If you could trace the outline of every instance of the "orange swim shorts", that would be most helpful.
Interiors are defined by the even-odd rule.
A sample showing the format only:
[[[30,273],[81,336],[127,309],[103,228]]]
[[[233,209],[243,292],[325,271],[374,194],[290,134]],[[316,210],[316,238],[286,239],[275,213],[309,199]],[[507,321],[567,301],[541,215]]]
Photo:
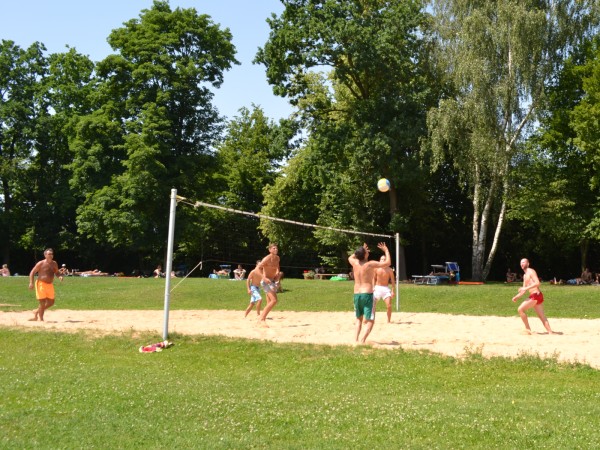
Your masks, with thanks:
[[[36,296],[38,300],[48,299],[53,300],[55,299],[55,295],[54,284],[45,282],[44,281],[36,280],[35,286]]]

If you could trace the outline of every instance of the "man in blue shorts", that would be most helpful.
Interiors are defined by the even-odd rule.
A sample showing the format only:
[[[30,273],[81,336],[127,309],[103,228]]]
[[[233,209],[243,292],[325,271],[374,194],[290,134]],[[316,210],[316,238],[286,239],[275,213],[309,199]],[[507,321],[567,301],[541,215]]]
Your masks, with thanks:
[[[369,249],[366,243],[361,246],[350,256],[348,260],[353,269],[354,279],[354,307],[356,319],[355,334],[355,343],[359,342],[360,335],[364,318],[366,326],[364,336],[360,339],[360,343],[364,344],[373,327],[375,315],[373,297],[374,284],[373,283],[375,269],[380,268],[389,267],[391,259],[388,247],[385,243],[379,243],[378,246],[384,253],[384,257],[379,261],[369,261]]]
[[[245,318],[248,315],[256,304],[257,315],[260,316],[261,309],[262,297],[260,291],[261,275],[255,266],[255,268],[249,274],[247,278],[247,291],[250,296],[250,302],[245,312]],[[261,261],[257,259],[256,264],[257,268]]]

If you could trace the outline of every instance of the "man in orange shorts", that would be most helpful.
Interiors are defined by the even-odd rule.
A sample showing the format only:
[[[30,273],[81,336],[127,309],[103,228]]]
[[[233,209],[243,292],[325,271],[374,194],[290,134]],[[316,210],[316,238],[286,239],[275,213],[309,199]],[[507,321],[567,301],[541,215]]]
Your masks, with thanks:
[[[519,289],[518,294],[513,297],[512,301],[515,302],[520,297],[524,295],[527,290],[529,290],[530,297],[523,301],[519,307],[518,312],[525,326],[527,334],[532,334],[529,324],[526,312],[529,308],[534,308],[538,316],[549,334],[554,334],[544,313],[544,309],[542,304],[544,300],[542,292],[539,289],[540,281],[535,270],[529,266],[529,259],[523,258],[520,262],[520,266],[524,271],[523,282],[523,286]]]
[[[29,289],[33,289],[35,284],[36,297],[39,303],[39,307],[35,310],[35,314],[31,321],[44,321],[44,314],[46,310],[54,305],[55,301],[55,295],[53,282],[56,274],[62,282],[63,277],[59,272],[58,264],[53,259],[54,254],[52,249],[48,248],[44,252],[45,259],[38,262],[31,271],[29,277]],[[37,279],[34,284],[34,278],[37,273]]]

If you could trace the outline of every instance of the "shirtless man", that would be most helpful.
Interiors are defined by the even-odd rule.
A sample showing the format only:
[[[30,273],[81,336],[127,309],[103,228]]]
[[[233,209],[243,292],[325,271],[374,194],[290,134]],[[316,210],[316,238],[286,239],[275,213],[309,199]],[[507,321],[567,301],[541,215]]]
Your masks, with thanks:
[[[368,261],[369,249],[366,243],[356,250],[348,259],[353,269],[354,277],[354,307],[356,320],[355,331],[355,342],[359,343],[360,334],[364,317],[366,328],[364,335],[360,340],[360,343],[364,344],[374,325],[374,315],[373,292],[374,273],[376,269],[381,268],[389,267],[391,260],[389,250],[385,243],[379,243],[377,247],[384,251],[385,255],[381,261]]]
[[[375,269],[374,282],[374,308],[373,312],[375,313],[377,302],[382,299],[384,300],[387,310],[387,322],[391,324],[392,306],[392,299],[394,295],[395,274],[389,265],[388,267],[380,268]],[[381,256],[380,261],[384,260],[385,256]],[[391,290],[389,286],[389,285],[391,285]]]
[[[544,300],[542,292],[539,289],[540,281],[535,270],[529,267],[529,260],[525,258],[520,260],[520,265],[524,272],[523,281],[523,286],[519,289],[518,294],[513,297],[511,301],[516,302],[517,299],[525,294],[525,292],[529,290],[529,298],[523,301],[519,307],[518,312],[525,326],[527,334],[532,334],[526,312],[529,308],[534,308],[538,316],[549,334],[555,334],[552,330],[548,321],[544,313],[544,309],[542,304]]]
[[[260,317],[260,313],[262,298],[260,291],[261,276],[255,267],[249,274],[247,278],[247,291],[250,296],[250,302],[245,312],[245,318],[248,315],[255,305],[257,313]],[[260,263],[260,259],[256,263],[256,268]]]
[[[267,303],[259,319],[259,324],[264,327],[269,327],[266,323],[266,317],[276,304],[278,300],[277,298],[278,284],[280,272],[280,259],[278,255],[278,245],[275,243],[271,243],[268,248],[269,254],[261,260],[256,269],[261,278],[261,285],[267,297]]]
[[[61,282],[63,278],[59,271],[58,264],[53,259],[54,254],[52,249],[48,248],[44,252],[45,259],[38,262],[31,271],[29,277],[29,289],[33,289],[35,284],[36,297],[39,303],[38,309],[35,310],[35,314],[31,321],[44,321],[44,314],[46,310],[54,305],[55,301],[55,295],[53,282],[56,274]],[[37,279],[34,284],[34,277],[37,273]]]

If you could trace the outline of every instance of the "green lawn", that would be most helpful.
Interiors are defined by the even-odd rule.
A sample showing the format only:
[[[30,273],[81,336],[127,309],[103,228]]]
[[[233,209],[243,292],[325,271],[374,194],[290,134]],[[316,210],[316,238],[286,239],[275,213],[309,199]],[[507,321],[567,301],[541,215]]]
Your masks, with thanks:
[[[511,300],[518,288],[517,284],[494,283],[482,285],[435,286],[400,284],[400,310],[407,312],[431,312],[453,314],[511,316],[516,316],[516,306]],[[68,277],[62,282],[56,282],[56,308],[73,309],[164,309],[164,279],[99,277],[95,278]],[[170,308],[175,309],[244,309],[248,302],[245,282],[200,278],[172,279],[170,299]],[[285,292],[279,296],[278,309],[296,311],[352,311],[352,282],[287,279],[283,282]],[[546,301],[544,305],[548,317],[577,318],[600,318],[600,286],[555,286],[547,284],[542,286]],[[28,290],[28,279],[24,277],[12,277],[7,279],[0,279],[0,304],[8,304],[17,306],[0,307],[0,311],[34,308],[37,304],[33,292]]]
[[[138,343],[160,340],[160,336],[126,334],[94,338],[84,333],[73,334],[0,328],[0,448],[14,449],[33,448],[195,448],[218,449],[271,448],[275,449],[472,448],[597,448],[600,437],[600,372],[580,364],[569,365],[527,356],[513,360],[502,358],[485,359],[476,353],[463,360],[411,351],[273,343],[213,337],[172,335],[175,346],[157,354],[139,354]],[[57,286],[57,307],[75,309],[163,309],[164,279],[68,278]],[[481,286],[401,286],[402,311],[431,311],[455,314],[489,314],[516,317],[516,305],[509,301],[518,287],[493,284]],[[189,278],[171,293],[171,309],[243,309],[248,303],[243,282]],[[351,282],[287,280],[278,310],[351,311]],[[543,286],[548,317],[600,317],[600,287]],[[36,305],[32,292],[27,289],[27,278],[0,279],[0,305],[0,311],[28,309]]]

